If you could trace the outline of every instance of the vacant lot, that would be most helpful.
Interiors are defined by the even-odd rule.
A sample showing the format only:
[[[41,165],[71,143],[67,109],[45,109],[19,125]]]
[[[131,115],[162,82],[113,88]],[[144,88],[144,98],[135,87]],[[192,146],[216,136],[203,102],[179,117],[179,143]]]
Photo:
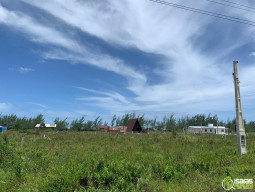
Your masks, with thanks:
[[[32,132],[17,132],[13,131],[8,133],[7,138],[1,136],[0,143],[0,191],[91,191],[223,191],[221,184],[222,179],[229,175],[233,178],[254,178],[255,168],[255,135],[249,135],[247,139],[248,150],[248,154],[242,157],[238,157],[237,150],[236,138],[234,135],[225,137],[214,135],[178,135],[174,138],[171,133],[129,134],[123,134],[91,132],[50,132],[45,140],[42,135],[37,135]]]

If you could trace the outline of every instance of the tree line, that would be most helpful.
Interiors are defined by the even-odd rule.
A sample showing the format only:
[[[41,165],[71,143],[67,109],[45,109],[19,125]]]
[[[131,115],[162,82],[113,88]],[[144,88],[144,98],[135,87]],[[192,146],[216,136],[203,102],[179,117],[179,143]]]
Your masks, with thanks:
[[[94,131],[99,126],[127,126],[130,119],[134,118],[138,119],[142,127],[150,131],[170,131],[175,133],[178,132],[182,132],[184,128],[192,125],[195,126],[205,126],[211,124],[222,126],[229,128],[229,132],[235,132],[235,126],[236,122],[235,118],[231,120],[223,121],[219,119],[217,115],[205,114],[199,114],[192,116],[187,116],[179,118],[176,118],[174,114],[165,115],[163,118],[159,119],[157,117],[149,119],[150,118],[146,118],[144,114],[128,113],[121,116],[113,115],[113,116],[110,122],[105,121],[99,116],[92,120],[88,120],[83,116],[70,122],[67,121],[67,119],[60,119],[59,117],[55,118],[54,122],[57,126],[56,130],[61,131],[65,130],[82,131]],[[29,117],[19,117],[14,114],[8,115],[4,115],[0,114],[0,124],[7,124],[8,129],[15,129],[17,130],[30,129],[34,128],[36,124],[45,124],[45,119],[42,113],[37,115],[38,116],[27,118]],[[245,121],[245,128],[247,132],[255,132],[255,121]]]

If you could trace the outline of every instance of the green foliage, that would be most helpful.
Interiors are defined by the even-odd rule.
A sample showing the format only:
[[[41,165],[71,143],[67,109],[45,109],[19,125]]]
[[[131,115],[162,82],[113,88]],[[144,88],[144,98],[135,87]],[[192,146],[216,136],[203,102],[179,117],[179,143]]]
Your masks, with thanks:
[[[171,133],[162,134],[157,132],[148,134],[124,134],[120,135],[97,132],[77,132],[73,131],[67,132],[48,132],[50,140],[45,140],[39,135],[32,134],[28,132],[9,131],[8,136],[9,143],[4,142],[4,137],[0,135],[0,190],[8,192],[15,191],[100,191],[198,191],[222,191],[221,182],[227,176],[234,178],[254,178],[255,150],[253,146],[255,145],[255,135],[251,134],[247,137],[248,154],[241,157],[238,156],[235,136],[228,136],[223,138],[217,135],[186,135],[178,134],[175,139]]]
[[[112,127],[115,126],[116,122],[115,124],[117,116],[115,115],[114,115],[111,121],[111,125]]]
[[[35,125],[36,124],[45,124],[45,120],[43,115],[41,114],[37,115],[33,120]]]
[[[71,126],[70,129],[76,131],[83,131],[85,126],[85,116],[83,116],[78,120],[74,120],[71,122]]]
[[[245,128],[247,132],[255,132],[255,121],[251,121],[245,124]]]
[[[144,166],[138,166],[135,164],[131,164],[133,163],[123,161],[117,162],[104,161],[100,160],[99,162],[95,163],[89,171],[80,180],[80,184],[83,188],[88,189],[100,189],[107,190],[128,191],[132,191],[136,189],[140,189],[147,186],[143,180],[143,186],[141,186],[141,178],[145,177],[146,170]]]
[[[145,120],[144,115],[142,115],[138,114],[138,115],[135,113],[127,113],[123,115],[124,116],[118,117],[115,115],[113,117],[111,122],[111,126],[128,126],[128,124],[130,120],[130,119],[134,119],[135,118],[139,120],[141,126],[143,126],[145,122]]]
[[[67,120],[67,118],[63,120],[60,120],[60,118],[56,118],[54,121],[54,123],[58,126],[56,127],[58,131],[63,131],[68,130],[69,123],[65,120]]]
[[[93,121],[90,120],[86,121],[85,116],[82,116],[81,118],[77,120],[77,119],[72,121],[70,127],[71,130],[78,131],[95,131],[97,127],[102,125],[102,118],[98,117]]]
[[[93,122],[91,120],[91,124],[92,125],[88,126],[88,130],[96,130],[97,127],[102,125],[103,123],[102,124],[102,119],[99,115]]]
[[[5,167],[12,159],[13,155],[12,149],[10,148],[4,140],[7,140],[3,138],[5,137],[2,136],[0,142],[0,165],[2,165],[1,168]]]
[[[5,124],[7,124],[8,129],[14,129],[18,130],[23,129],[30,129],[34,128],[36,124],[44,123],[44,118],[42,114],[37,115],[35,118],[17,117],[16,115],[12,114],[10,115],[3,115],[5,116],[0,115],[0,125]]]

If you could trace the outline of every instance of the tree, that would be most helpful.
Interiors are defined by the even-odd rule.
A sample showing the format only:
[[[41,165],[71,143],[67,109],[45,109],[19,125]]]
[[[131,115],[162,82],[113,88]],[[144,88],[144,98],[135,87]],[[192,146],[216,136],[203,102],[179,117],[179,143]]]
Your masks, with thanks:
[[[79,131],[83,131],[85,127],[84,125],[85,123],[85,116],[82,116],[78,121],[77,119],[72,121],[71,124],[70,129],[72,130]]]
[[[248,132],[255,132],[255,121],[251,121],[245,125],[245,130]]]
[[[84,131],[88,131],[95,130],[95,126],[94,128],[95,124],[95,122],[90,120],[88,121],[84,124]]]
[[[113,127],[114,126],[116,122],[116,117],[117,119],[116,115],[114,115],[111,122],[111,126]]]
[[[94,121],[92,127],[91,128],[92,130],[96,130],[97,127],[102,125],[102,119],[99,115]]]
[[[229,132],[234,132],[232,133],[236,132],[236,125],[235,127],[236,123],[236,118],[232,119],[234,120],[230,120],[228,119],[226,124],[225,122],[225,125],[228,129],[229,127]]]
[[[130,118],[130,114],[126,113],[126,114],[122,116],[121,121],[120,119],[119,123],[120,121],[119,126],[127,126],[129,122]]]
[[[42,114],[38,114],[34,119],[34,125],[39,124],[45,123],[45,120],[43,115]]]
[[[0,117],[0,122],[1,126],[3,124],[7,124],[9,130],[10,129],[14,129],[15,127],[15,125],[17,121],[18,117],[16,115],[12,114],[10,115],[5,115]]]
[[[170,131],[171,131],[174,136],[176,136],[176,120],[173,113],[171,115],[167,117],[168,116],[164,116],[163,120],[164,124],[165,130]]]
[[[139,114],[137,118],[142,128],[145,124],[145,120],[144,115],[143,113],[141,116]]]
[[[70,123],[66,121],[67,119],[66,117],[64,120],[60,120],[60,119],[58,116],[56,119],[55,117],[54,123],[55,123],[57,127],[56,127],[58,131],[63,131],[68,129],[69,124]]]

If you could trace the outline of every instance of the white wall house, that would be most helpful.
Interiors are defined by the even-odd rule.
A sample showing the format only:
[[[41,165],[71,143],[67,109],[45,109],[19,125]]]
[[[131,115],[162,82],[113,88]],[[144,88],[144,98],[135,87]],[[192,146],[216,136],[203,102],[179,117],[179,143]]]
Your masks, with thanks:
[[[45,128],[56,128],[57,125],[55,124],[45,124]],[[36,123],[35,128],[40,128],[41,124],[37,124]]]
[[[224,126],[215,126],[212,124],[208,124],[208,126],[189,126],[187,129],[187,133],[194,133],[215,134],[224,135],[228,135],[228,128],[227,128]]]

